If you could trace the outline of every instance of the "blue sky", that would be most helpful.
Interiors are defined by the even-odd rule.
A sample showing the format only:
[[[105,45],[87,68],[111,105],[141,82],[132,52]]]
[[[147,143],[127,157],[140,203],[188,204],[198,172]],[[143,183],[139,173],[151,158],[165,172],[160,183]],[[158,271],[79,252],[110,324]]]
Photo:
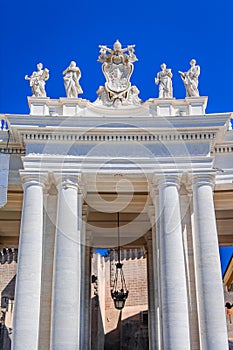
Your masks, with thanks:
[[[158,96],[158,88],[154,83],[154,77],[160,69],[160,64],[164,62],[171,68],[174,75],[173,79],[174,97],[179,98],[185,98],[185,91],[177,70],[188,70],[190,59],[195,58],[201,67],[201,75],[199,81],[200,94],[209,96],[207,111],[209,113],[233,111],[233,35],[232,22],[233,4],[232,0],[200,0],[192,1],[176,0],[160,1],[156,0],[132,1],[87,1],[71,0],[66,2],[59,0],[54,1],[44,0],[39,1],[29,0],[2,0],[0,6],[0,20],[1,25],[0,40],[0,113],[28,113],[27,96],[32,94],[28,82],[24,80],[24,76],[36,70],[36,64],[42,62],[50,71],[50,78],[46,84],[47,95],[51,98],[65,97],[65,92],[63,84],[62,72],[69,64],[71,60],[75,60],[83,73],[80,82],[84,92],[82,97],[94,102],[97,88],[105,82],[101,69],[101,64],[97,62],[99,44],[111,46],[117,38],[125,45],[136,44],[135,52],[138,58],[131,81],[139,88],[142,100]]]
[[[233,248],[231,247],[222,247],[221,246],[220,251],[221,267],[222,273],[223,275],[228,265],[230,259],[233,253]],[[106,249],[95,249],[95,252],[97,252],[101,254],[102,255],[107,254],[108,250]]]
[[[154,83],[154,78],[164,61],[173,72],[174,97],[179,98],[185,97],[185,91],[177,70],[186,71],[189,67],[190,58],[196,58],[201,67],[200,86],[200,94],[209,96],[208,113],[214,112],[233,111],[233,50],[232,19],[233,4],[232,0],[198,0],[191,2],[176,0],[161,1],[155,0],[113,2],[104,0],[100,1],[87,1],[71,0],[67,2],[59,0],[43,0],[39,2],[32,0],[2,0],[0,7],[1,30],[0,37],[0,113],[28,113],[28,109],[26,96],[31,94],[28,82],[24,80],[25,74],[29,74],[36,69],[36,64],[41,61],[50,71],[50,78],[47,84],[47,94],[52,98],[57,98],[65,96],[62,75],[62,71],[67,67],[71,60],[76,60],[83,74],[80,83],[84,91],[82,97],[94,101],[96,97],[96,90],[104,81],[100,63],[97,62],[99,44],[106,44],[111,46],[117,38],[121,41],[123,45],[135,44],[138,58],[132,78],[132,82],[141,90],[140,97],[144,100],[158,95],[158,88]]]

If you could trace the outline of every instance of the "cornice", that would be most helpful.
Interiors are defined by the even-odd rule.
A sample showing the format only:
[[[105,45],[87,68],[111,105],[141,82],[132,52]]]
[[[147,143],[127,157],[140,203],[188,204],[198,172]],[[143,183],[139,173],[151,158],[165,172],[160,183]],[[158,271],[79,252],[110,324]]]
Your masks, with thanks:
[[[73,117],[29,116],[10,115],[5,117],[8,121],[11,132],[15,141],[22,145],[22,140],[26,141],[39,140],[74,141],[101,141],[105,140],[120,141],[167,141],[184,140],[186,141],[204,139],[216,139],[221,142],[222,137],[227,130],[227,123],[232,114],[229,113],[215,115],[184,117],[173,117],[123,116],[122,115],[116,116],[97,117],[89,116],[82,117],[78,116]]]
[[[48,142],[57,143],[85,143],[94,144],[108,141],[121,143],[138,142],[151,144],[160,142],[165,143],[191,143],[196,144],[201,142],[209,143],[209,150],[212,154],[215,152],[224,152],[224,136],[227,131],[227,125],[232,115],[231,113],[209,114],[211,115],[157,117],[142,115],[122,115],[122,111],[119,111],[119,115],[95,116],[74,116],[70,117],[62,116],[42,116],[20,115],[3,115],[7,120],[14,143],[12,141],[7,151],[2,144],[0,152],[14,154],[25,154],[25,146],[29,143],[44,143]],[[228,147],[228,152],[233,150]]]
[[[43,126],[60,127],[93,127],[104,125],[104,126],[117,124],[125,128],[130,126],[147,128],[148,127],[160,128],[162,127],[167,128],[171,127],[176,128],[191,128],[216,127],[223,126],[233,117],[233,113],[219,113],[203,115],[179,116],[149,116],[145,114],[138,115],[133,113],[132,115],[128,113],[125,115],[120,112],[112,116],[113,115],[88,115],[70,116],[66,115],[56,116],[49,116],[17,114],[2,114],[0,117],[6,119],[10,128],[15,127],[19,128],[22,127],[39,127]]]

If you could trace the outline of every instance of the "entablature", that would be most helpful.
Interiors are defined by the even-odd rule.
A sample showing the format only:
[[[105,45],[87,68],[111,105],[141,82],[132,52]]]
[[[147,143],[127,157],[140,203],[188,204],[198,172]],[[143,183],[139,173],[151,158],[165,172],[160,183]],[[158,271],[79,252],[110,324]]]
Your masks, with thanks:
[[[206,172],[214,173],[216,172],[213,168],[213,157],[180,157],[176,159],[172,157],[166,157],[162,158],[157,161],[153,158],[145,157],[127,157],[114,156],[116,157],[108,156],[92,156],[88,157],[84,156],[77,156],[37,154],[30,154],[22,158],[25,171],[47,172],[76,174],[81,173],[97,176],[101,175],[122,176],[125,178],[128,176],[144,176],[150,174],[178,173],[182,174],[185,172],[192,174]]]
[[[120,116],[99,118],[91,117],[58,118],[50,117],[41,118],[40,116],[35,117],[15,116],[17,115],[5,116],[9,122],[10,130],[13,136],[14,142],[23,145],[30,141],[37,142],[45,141],[60,142],[86,142],[117,141],[122,142],[137,141],[141,142],[167,141],[195,141],[211,139],[215,139],[220,142],[227,130],[231,114],[225,114],[202,116],[192,116],[192,118],[178,117],[170,118],[166,117],[156,118],[146,116],[124,117]]]

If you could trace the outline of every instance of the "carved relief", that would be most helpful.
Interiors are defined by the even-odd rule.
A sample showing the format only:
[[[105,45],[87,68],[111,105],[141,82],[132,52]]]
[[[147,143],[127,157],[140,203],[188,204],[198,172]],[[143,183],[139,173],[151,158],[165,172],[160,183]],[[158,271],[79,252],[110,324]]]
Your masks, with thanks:
[[[106,79],[105,85],[99,87],[97,91],[98,97],[97,101],[107,106],[111,106],[128,105],[133,104],[137,105],[141,103],[141,101],[138,97],[139,91],[136,86],[131,86],[130,78],[131,78],[134,69],[133,62],[137,61],[137,57],[134,53],[134,49],[135,45],[130,45],[123,49],[121,43],[117,40],[114,44],[113,49],[111,49],[106,46],[100,45],[100,54],[97,60],[102,63],[102,70],[104,75]]]

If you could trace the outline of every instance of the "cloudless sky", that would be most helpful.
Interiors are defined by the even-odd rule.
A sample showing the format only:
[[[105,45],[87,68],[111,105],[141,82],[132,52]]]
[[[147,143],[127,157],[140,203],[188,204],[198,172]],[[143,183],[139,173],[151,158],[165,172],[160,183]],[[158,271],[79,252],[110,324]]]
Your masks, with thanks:
[[[160,64],[164,62],[172,69],[173,77],[174,98],[185,98],[185,90],[177,70],[185,71],[189,69],[189,59],[195,58],[201,67],[201,75],[199,79],[199,86],[200,94],[210,96],[206,113],[227,112],[233,111],[233,30],[232,22],[233,0],[199,0],[193,1],[175,0],[140,0],[128,1],[94,0],[90,1],[71,0],[67,1],[55,0],[42,0],[38,1],[30,0],[1,0],[0,8],[0,113],[7,113],[28,114],[27,96],[31,95],[29,82],[23,79],[26,74],[30,75],[36,68],[37,63],[42,62],[50,71],[50,78],[47,82],[46,87],[48,97],[53,98],[65,97],[62,72],[69,64],[71,60],[75,60],[83,73],[80,82],[84,92],[81,97],[94,101],[97,97],[96,89],[105,82],[101,69],[101,64],[97,61],[99,44],[111,47],[117,38],[123,45],[136,44],[135,53],[138,58],[131,81],[139,88],[142,101],[158,95],[158,88],[154,83],[154,77],[160,69]]]

